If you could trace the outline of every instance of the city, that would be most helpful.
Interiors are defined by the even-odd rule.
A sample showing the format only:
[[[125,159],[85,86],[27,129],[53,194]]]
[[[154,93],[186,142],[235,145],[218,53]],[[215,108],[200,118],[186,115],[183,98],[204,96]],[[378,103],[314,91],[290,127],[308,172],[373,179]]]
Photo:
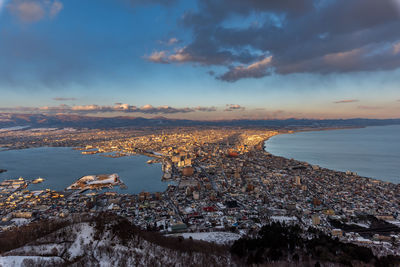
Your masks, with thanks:
[[[190,266],[355,267],[400,267],[400,5],[400,0],[17,0],[0,0],[0,267],[91,266],[95,267],[134,266],[186,267]]]
[[[1,208],[1,221],[0,226],[2,231],[41,219],[64,218],[73,214],[96,214],[107,211],[122,216],[143,229],[169,234],[174,233],[222,232],[235,233],[237,237],[254,234],[264,225],[273,221],[300,225],[305,229],[313,227],[341,240],[372,248],[379,255],[399,255],[400,235],[399,199],[400,185],[362,177],[352,172],[338,172],[290,159],[274,156],[265,151],[264,142],[273,136],[290,131],[259,129],[188,129],[182,128],[177,130],[141,131],[127,129],[98,132],[94,134],[92,130],[54,130],[37,132],[19,131],[12,134],[1,133],[0,144],[16,149],[34,146],[73,145],[82,152],[113,153],[119,157],[143,154],[153,158],[162,165],[163,175],[160,179],[173,181],[164,192],[142,192],[137,195],[122,194],[113,192],[68,190],[57,192],[52,190],[30,191],[28,186],[32,181],[21,179],[4,181],[0,184]],[[18,136],[19,142],[10,146],[13,136]]]

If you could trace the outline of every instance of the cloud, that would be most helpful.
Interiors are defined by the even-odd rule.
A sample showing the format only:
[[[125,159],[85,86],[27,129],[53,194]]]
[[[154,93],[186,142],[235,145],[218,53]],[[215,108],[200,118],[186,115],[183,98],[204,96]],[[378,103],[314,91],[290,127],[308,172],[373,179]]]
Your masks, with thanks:
[[[171,37],[171,38],[164,40],[159,40],[158,43],[165,46],[173,46],[179,43],[181,43],[181,39],[180,41],[179,39],[175,37]]]
[[[226,65],[234,63],[237,60],[247,64],[262,59],[262,56],[258,55],[252,55],[249,51],[245,50],[240,53],[235,55],[228,51],[213,51],[214,48],[207,48],[205,47],[199,48],[191,46],[185,46],[187,47],[178,48],[173,51],[157,51],[153,53],[155,57],[151,59],[151,56],[147,57],[148,60],[155,63],[185,63],[189,62],[193,63],[197,65],[207,66],[214,65]]]
[[[150,61],[155,63],[159,63],[168,64],[172,62],[187,62],[192,60],[192,58],[190,54],[186,52],[184,48],[180,48],[182,49],[178,49],[173,53],[169,53],[166,51],[157,51],[153,52],[150,56],[146,57],[145,58]]]
[[[379,106],[372,106],[360,105],[362,106],[358,106],[358,109],[371,110],[375,110],[382,109],[385,107]]]
[[[400,53],[400,42],[396,42],[398,43],[394,43],[393,46],[393,54],[396,55]]]
[[[168,56],[168,60],[170,61],[179,62],[187,62],[193,60],[191,55],[185,51],[185,48],[181,48],[183,49],[179,49],[174,53]]]
[[[217,111],[217,108],[215,107],[205,107],[197,106],[199,107],[195,107],[194,110],[202,112],[213,112]]]
[[[206,73],[210,75],[210,76],[214,76],[215,74],[215,72],[211,70]]]
[[[149,104],[139,107],[132,105],[120,103],[116,103],[112,106],[92,104],[90,105],[80,105],[72,106],[64,104],[57,106],[29,107],[0,108],[0,111],[9,112],[14,112],[21,113],[19,112],[36,113],[49,113],[82,114],[105,113],[131,113],[154,114],[172,114],[181,113],[204,112],[213,112],[218,110],[214,107],[192,107],[176,108],[165,105],[163,106],[155,107]]]
[[[177,43],[180,41],[176,38],[170,38],[167,43],[168,45],[172,45]]]
[[[167,58],[166,57],[166,52],[164,51],[154,51],[150,56],[146,57],[145,58],[149,61],[156,63],[160,63],[167,64],[169,63]]]
[[[296,1],[286,0],[276,1],[254,0],[245,1],[237,0],[199,0],[197,10],[188,10],[178,24],[191,31],[193,39],[178,51],[165,51],[165,60],[171,63],[175,62],[206,66],[220,66],[228,68],[226,73],[215,77],[220,80],[232,82],[245,78],[260,78],[272,74],[266,68],[258,68],[251,71],[244,67],[265,59],[266,55],[273,58],[268,67],[274,70],[274,73],[282,75],[297,73],[313,73],[322,74],[385,70],[392,70],[400,67],[400,37],[397,30],[400,26],[399,1],[389,0],[342,0],[328,1],[300,0]],[[255,17],[259,18],[255,21],[250,21]],[[340,13],[340,21],[336,18]],[[231,23],[233,18],[237,23]]]
[[[55,0],[51,5],[49,12],[49,13],[50,18],[53,18],[57,16],[63,8],[63,4],[59,1]]]
[[[18,17],[22,22],[31,23],[39,21],[46,17],[52,18],[56,17],[63,8],[63,4],[57,0],[52,1],[50,0],[12,0],[8,6],[12,14]]]
[[[226,111],[230,111],[241,110],[245,110],[245,107],[243,107],[237,104],[227,104],[225,109],[223,110]]]
[[[359,100],[355,99],[344,99],[346,100],[341,100],[333,102],[333,103],[337,104],[346,103],[350,103],[359,102]]]
[[[265,76],[269,74],[270,72],[268,67],[269,67],[272,60],[271,56],[263,59],[259,61],[253,63],[247,66],[239,66],[231,68],[230,70],[222,75],[217,77],[217,79],[224,80],[222,81],[234,82],[240,79],[247,78],[260,78]]]
[[[169,106],[165,106],[155,107],[149,104],[139,107],[134,106],[127,104],[117,103],[113,106],[102,106],[93,104],[93,105],[74,106],[70,107],[64,108],[67,112],[69,111],[85,113],[113,112],[137,113],[154,114],[166,114],[181,113],[185,113],[194,112],[195,110],[191,108],[174,108]]]
[[[57,97],[53,98],[53,100],[58,101],[73,101],[77,100],[77,98],[69,97]]]
[[[277,72],[282,74],[299,73],[317,73],[322,74],[367,71],[392,70],[400,67],[400,55],[393,54],[393,43],[379,43],[377,44],[372,44],[351,50],[327,54],[320,57],[310,59],[278,66],[276,66]]]
[[[35,22],[40,20],[45,17],[45,12],[44,8],[40,2],[29,1],[25,1],[22,0],[18,1],[13,1],[9,6],[10,9],[12,13],[18,17],[21,21],[26,22]]]

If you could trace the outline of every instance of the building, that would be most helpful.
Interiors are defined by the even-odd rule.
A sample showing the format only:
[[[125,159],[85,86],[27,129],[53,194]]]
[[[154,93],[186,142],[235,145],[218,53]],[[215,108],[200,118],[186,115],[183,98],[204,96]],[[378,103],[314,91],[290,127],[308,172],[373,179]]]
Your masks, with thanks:
[[[341,229],[332,229],[331,234],[333,237],[342,237],[343,235],[343,233]]]
[[[27,219],[32,218],[32,212],[14,212],[13,215],[14,218],[25,218]]]
[[[171,225],[171,228],[172,232],[183,232],[187,230],[187,226],[186,224],[181,222],[182,223],[176,223]]]
[[[194,168],[192,167],[184,167],[182,170],[182,174],[185,176],[192,176],[194,173]]]
[[[313,214],[312,217],[312,221],[313,225],[319,225],[320,223],[320,216],[317,214]]]

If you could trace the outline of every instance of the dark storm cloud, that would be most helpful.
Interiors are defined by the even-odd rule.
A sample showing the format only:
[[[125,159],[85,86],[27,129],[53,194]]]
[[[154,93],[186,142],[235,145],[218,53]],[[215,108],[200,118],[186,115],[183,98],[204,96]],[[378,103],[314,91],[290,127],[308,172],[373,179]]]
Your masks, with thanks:
[[[164,59],[169,62],[189,62],[202,65],[217,65],[229,67],[227,72],[216,76],[217,79],[232,82],[245,78],[259,78],[269,75],[273,72],[280,74],[301,73],[337,73],[363,71],[388,70],[397,69],[400,65],[400,29],[399,4],[392,0],[352,0],[278,1],[252,0],[248,1],[230,0],[200,0],[198,11],[187,11],[180,22],[183,27],[192,31],[194,39],[185,46],[172,52],[162,51],[167,55]],[[229,20],[233,18],[244,20],[254,14],[261,14],[264,19],[250,25],[234,26],[238,24],[229,25]],[[247,68],[270,56],[271,62],[251,71]]]
[[[222,75],[218,76],[217,79],[230,82],[234,82],[240,79],[247,78],[260,78],[266,76],[270,74],[268,66],[270,65],[272,61],[271,57],[267,57],[264,59],[256,62],[248,66],[243,66],[231,67],[229,71],[228,71]]]
[[[215,24],[221,22],[233,14],[237,14],[246,16],[253,12],[271,12],[284,13],[290,16],[297,16],[309,12],[309,10],[314,8],[313,1],[311,0],[282,0],[278,1],[264,0],[250,0],[246,1],[240,0],[198,0],[199,12],[189,11],[185,13],[182,23],[187,26],[193,26],[197,28],[205,28]]]

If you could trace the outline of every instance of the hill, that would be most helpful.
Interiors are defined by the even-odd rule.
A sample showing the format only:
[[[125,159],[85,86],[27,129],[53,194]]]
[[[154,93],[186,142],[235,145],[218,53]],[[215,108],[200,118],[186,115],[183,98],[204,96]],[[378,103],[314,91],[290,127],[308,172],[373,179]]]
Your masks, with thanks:
[[[128,127],[168,127],[191,126],[220,126],[227,127],[231,126],[236,127],[292,127],[354,127],[375,126],[396,124],[400,124],[400,119],[361,119],[363,118],[328,120],[304,119],[268,120],[231,120],[209,121],[168,119],[163,117],[147,118],[122,116],[118,117],[99,117],[75,115],[55,115],[33,114],[0,113],[0,128],[27,126],[33,128],[50,128],[54,127],[61,128],[69,127],[80,128],[105,128]]]
[[[178,237],[165,237],[156,232],[143,231],[134,226],[125,219],[111,214],[103,214],[96,217],[77,216],[68,220],[37,222],[0,235],[0,266],[123,266],[190,266],[194,265],[205,266],[232,266],[232,259],[227,246],[213,244],[202,241],[188,240]]]
[[[244,237],[234,242],[231,246],[184,238],[180,236],[164,236],[156,232],[142,230],[133,225],[126,219],[110,213],[102,213],[95,217],[83,214],[72,216],[67,219],[35,222],[0,234],[0,266],[252,266],[256,265],[271,266],[399,266],[400,258],[392,256],[377,258],[369,248],[340,242],[314,229],[303,230],[298,226],[287,226],[276,223],[264,226],[259,233],[252,237]]]

